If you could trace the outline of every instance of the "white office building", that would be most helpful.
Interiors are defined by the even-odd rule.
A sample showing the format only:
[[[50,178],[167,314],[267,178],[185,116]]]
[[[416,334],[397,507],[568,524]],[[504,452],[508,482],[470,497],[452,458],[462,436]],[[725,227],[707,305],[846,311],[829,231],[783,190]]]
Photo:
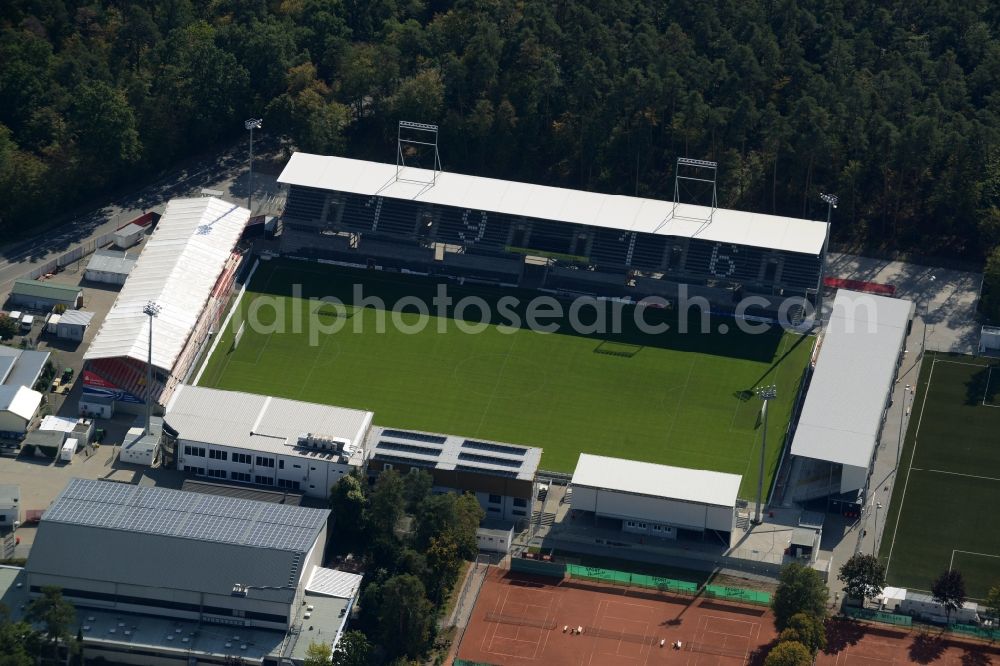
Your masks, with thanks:
[[[252,484],[300,492],[313,497],[326,498],[335,484],[346,474],[363,467],[366,456],[366,442],[372,421],[372,412],[238,392],[184,385],[177,388],[167,408],[164,420],[165,448],[168,456],[172,455],[177,468],[197,476],[223,481]]]

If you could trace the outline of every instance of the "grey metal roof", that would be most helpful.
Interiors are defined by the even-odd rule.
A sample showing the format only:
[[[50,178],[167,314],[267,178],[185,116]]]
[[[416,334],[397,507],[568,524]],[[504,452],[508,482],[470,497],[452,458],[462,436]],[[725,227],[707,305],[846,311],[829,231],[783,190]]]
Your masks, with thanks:
[[[353,599],[359,591],[363,576],[350,572],[315,566],[305,587],[307,591],[317,595],[349,599]]]
[[[207,444],[242,448],[258,452],[315,457],[316,450],[297,447],[299,434],[311,433],[350,440],[357,450],[361,450],[373,416],[372,412],[232,391],[227,391],[183,384],[175,392],[166,410],[165,422],[178,433],[178,438]]]
[[[5,362],[7,358],[13,358],[13,366],[9,371],[3,384],[11,386],[25,386],[32,388],[50,357],[50,353],[46,351],[24,350],[13,350],[16,354],[7,353],[8,348],[4,347],[0,357],[0,362]]]
[[[230,594],[235,583],[282,588],[296,585],[306,556],[323,530],[329,511],[88,479],[72,479],[42,517],[27,569],[31,572],[226,594]],[[282,600],[295,592],[291,590],[261,590],[262,595]]]
[[[192,492],[243,499],[249,499],[257,501],[291,505],[296,506],[300,505],[302,497],[300,493],[284,491],[275,491],[243,486],[234,486],[227,483],[216,483],[193,479],[185,479],[182,485],[182,490]]]
[[[68,310],[62,314],[58,324],[62,325],[79,325],[88,326],[95,315],[93,312],[78,310]]]
[[[881,428],[886,401],[897,371],[897,360],[904,343],[914,304],[909,301],[840,289],[835,297],[831,317],[823,334],[819,354],[792,443],[791,452],[795,455],[861,468],[869,467]]]
[[[136,262],[137,258],[124,252],[118,252],[106,250],[96,250],[86,268],[89,271],[95,271],[125,275],[130,273]]]
[[[373,459],[445,470],[458,470],[528,480],[533,480],[543,449],[458,436],[378,427],[372,438],[376,443],[373,450]]]

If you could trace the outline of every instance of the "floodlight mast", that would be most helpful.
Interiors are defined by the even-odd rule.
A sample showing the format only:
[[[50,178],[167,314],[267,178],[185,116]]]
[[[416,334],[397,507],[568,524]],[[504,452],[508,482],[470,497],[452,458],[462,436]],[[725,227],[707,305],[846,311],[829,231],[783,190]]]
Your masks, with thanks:
[[[688,219],[710,224],[718,207],[717,196],[717,178],[718,162],[682,157],[677,157],[675,171],[673,205],[669,214],[655,229],[656,232],[674,218]],[[711,186],[711,204],[707,218],[689,217],[677,214],[681,203],[682,180],[699,183]],[[695,173],[701,175],[693,175],[691,171]]]
[[[768,422],[768,405],[769,401],[776,398],[777,394],[777,390],[775,384],[758,389],[757,394],[763,401],[763,432],[761,446],[761,453],[759,471],[757,503],[757,507],[755,523],[758,524],[762,523],[763,497],[764,473],[765,467],[766,445]]]
[[[414,182],[429,185],[434,185],[438,174],[442,170],[438,145],[439,125],[404,121],[398,121],[397,138],[396,175],[396,181]],[[410,146],[422,146],[433,148],[433,158],[432,173],[430,181],[418,180],[405,178],[401,175],[406,167],[406,152],[405,148]]]
[[[161,310],[161,306],[150,300],[143,308],[142,312],[149,317],[149,335],[146,392],[146,412],[145,435],[151,435],[151,422],[153,395],[153,368],[152,357],[153,335],[153,319],[157,317]]]
[[[250,132],[249,151],[249,174],[248,197],[248,205],[251,215],[253,214],[252,202],[253,188],[253,129],[261,129],[262,125],[262,119],[258,118],[252,118],[245,121],[244,126]]]
[[[828,212],[827,223],[830,224],[832,217],[832,209],[838,208],[839,198],[836,194],[820,193],[820,198],[828,204]]]

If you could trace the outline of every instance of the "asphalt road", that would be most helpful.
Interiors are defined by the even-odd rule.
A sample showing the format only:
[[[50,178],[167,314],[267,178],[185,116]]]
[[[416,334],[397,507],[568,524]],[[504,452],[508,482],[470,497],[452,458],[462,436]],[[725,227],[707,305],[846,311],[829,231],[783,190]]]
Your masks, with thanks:
[[[114,230],[148,210],[162,213],[168,199],[187,196],[197,196],[202,188],[222,190],[226,199],[247,206],[248,182],[247,143],[241,142],[215,156],[195,161],[185,168],[173,172],[140,190],[129,194],[89,213],[79,216],[64,225],[50,229],[33,239],[17,242],[0,250],[0,294],[7,293],[13,281],[30,271],[34,265],[41,264],[101,235]],[[254,173],[254,209],[258,208],[257,202],[276,190],[275,178]]]

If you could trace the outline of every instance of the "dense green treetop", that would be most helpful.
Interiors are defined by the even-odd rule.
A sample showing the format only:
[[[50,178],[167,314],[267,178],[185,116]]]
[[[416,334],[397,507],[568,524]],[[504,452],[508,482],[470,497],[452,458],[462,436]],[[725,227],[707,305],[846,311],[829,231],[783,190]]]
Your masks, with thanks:
[[[264,114],[266,133],[287,135],[301,149],[386,160],[392,158],[396,120],[441,122],[444,167],[451,170],[604,191],[670,198],[674,158],[686,155],[720,162],[720,204],[755,211],[822,218],[821,190],[841,194],[835,238],[885,249],[982,259],[1000,240],[1000,4],[984,0],[956,3],[943,0],[634,0],[555,3],[544,0],[282,0],[152,0],[144,4],[118,1],[10,0],[0,18],[0,231],[13,233],[82,199],[164,168],[212,143],[238,138],[244,118]]]

